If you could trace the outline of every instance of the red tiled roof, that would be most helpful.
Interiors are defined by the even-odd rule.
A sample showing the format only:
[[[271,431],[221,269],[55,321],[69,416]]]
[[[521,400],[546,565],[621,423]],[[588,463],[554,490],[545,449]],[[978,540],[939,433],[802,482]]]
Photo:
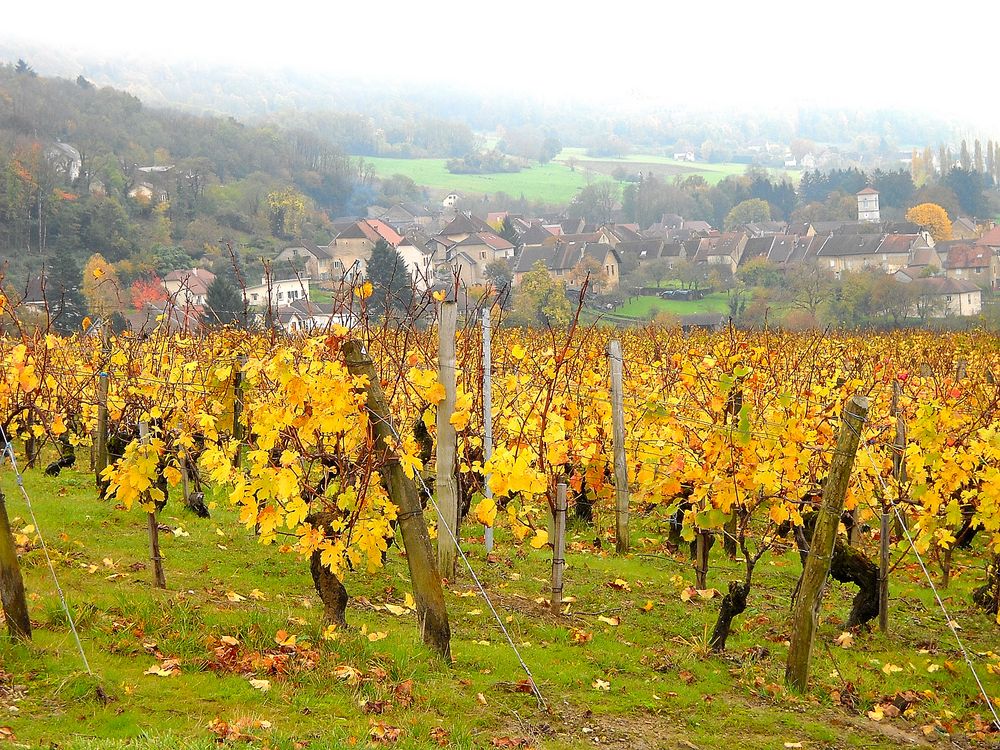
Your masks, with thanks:
[[[990,266],[993,251],[986,247],[964,244],[950,246],[943,266],[947,269],[970,268],[985,268]]]

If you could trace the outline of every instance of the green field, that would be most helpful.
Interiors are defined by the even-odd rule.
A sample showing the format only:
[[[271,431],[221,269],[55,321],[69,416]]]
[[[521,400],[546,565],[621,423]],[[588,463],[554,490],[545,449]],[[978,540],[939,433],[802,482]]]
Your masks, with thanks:
[[[406,562],[397,546],[390,549],[384,570],[348,575],[350,628],[333,641],[321,639],[321,608],[304,561],[273,546],[261,547],[219,495],[210,520],[196,518],[171,500],[159,519],[168,590],[151,589],[144,513],[125,512],[97,499],[92,474],[72,470],[55,479],[30,471],[25,481],[95,675],[85,673],[11,472],[3,465],[0,480],[14,528],[27,538],[20,551],[35,639],[27,645],[0,639],[0,738],[20,747],[89,750],[206,750],[220,746],[278,750],[358,748],[569,748],[690,749],[737,745],[743,750],[782,748],[883,748],[925,744],[926,726],[942,747],[988,746],[963,737],[985,713],[968,668],[958,654],[916,565],[905,565],[892,574],[892,635],[860,632],[848,649],[837,643],[855,588],[831,582],[822,609],[809,696],[796,696],[782,687],[791,593],[800,571],[798,554],[787,548],[761,561],[747,613],[737,618],[726,656],[711,656],[705,640],[719,610],[719,597],[681,596],[695,580],[690,560],[666,549],[667,515],[655,507],[632,517],[632,554],[614,556],[613,513],[602,515],[594,528],[571,522],[564,593],[574,598],[564,613],[552,613],[544,605],[552,552],[517,544],[500,528],[494,557],[485,559],[479,525],[464,526],[464,545],[549,705],[541,711],[525,688],[524,673],[465,570],[446,587],[454,662],[444,665],[420,644],[413,613],[401,607],[410,589]],[[997,626],[968,601],[983,558],[959,550],[947,600],[989,691],[998,694],[1000,678],[985,669],[996,662]],[[905,716],[872,721],[866,715],[876,704],[908,690],[920,693]],[[715,548],[708,586],[722,590],[743,571]],[[877,554],[877,542],[864,538],[867,554]]]
[[[704,299],[695,301],[669,300],[653,296],[636,297],[614,311],[614,315],[624,317],[646,320],[661,312],[679,316],[711,312],[728,312],[728,299],[726,293],[715,293],[706,296]]]
[[[552,162],[548,164],[535,166],[517,173],[504,173],[477,175],[455,174],[448,172],[445,159],[410,159],[365,157],[365,161],[373,165],[377,174],[382,177],[401,174],[411,178],[418,184],[439,193],[455,192],[461,195],[506,193],[514,197],[555,204],[568,204],[580,189],[588,184],[588,177],[579,167],[576,172],[562,164]],[[594,178],[605,179],[594,173]]]
[[[665,179],[672,179],[677,176],[700,175],[710,184],[716,184],[727,176],[742,174],[747,166],[743,164],[715,164],[680,162],[666,157],[638,154],[619,159],[601,159],[586,157],[583,149],[567,148],[552,162],[513,173],[502,173],[478,175],[452,174],[446,168],[447,159],[415,159],[363,157],[381,178],[401,174],[441,195],[448,193],[490,195],[503,192],[514,197],[560,205],[569,203],[581,188],[596,181],[609,179],[617,167],[624,166],[631,171],[652,172]],[[798,173],[772,170],[776,174],[786,174],[796,182]]]

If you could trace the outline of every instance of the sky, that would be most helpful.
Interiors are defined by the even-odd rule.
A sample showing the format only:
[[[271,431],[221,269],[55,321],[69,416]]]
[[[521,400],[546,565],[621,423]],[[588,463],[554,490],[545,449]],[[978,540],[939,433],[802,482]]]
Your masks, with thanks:
[[[976,39],[977,17],[984,23],[982,4],[959,0],[925,11],[920,3],[892,0],[827,3],[758,0],[754,3],[693,0],[687,3],[625,0],[550,0],[486,2],[346,2],[177,0],[161,4],[119,0],[38,0],[12,3],[0,13],[0,40],[29,40],[105,57],[156,55],[160,59],[257,69],[278,66],[339,75],[383,76],[426,85],[445,83],[480,91],[525,90],[537,96],[556,91],[563,97],[606,91],[638,104],[677,100],[698,106],[725,102],[740,106],[780,108],[806,104],[866,107],[890,106],[948,117],[947,107],[962,106],[956,117],[1000,132],[1000,102],[985,89],[992,70],[991,45]]]

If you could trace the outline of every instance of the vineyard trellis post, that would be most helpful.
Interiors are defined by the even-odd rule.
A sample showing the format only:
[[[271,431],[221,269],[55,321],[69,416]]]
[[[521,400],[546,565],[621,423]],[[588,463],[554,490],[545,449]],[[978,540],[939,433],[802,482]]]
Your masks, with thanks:
[[[147,513],[147,518],[150,558],[153,568],[153,583],[156,588],[166,589],[166,584],[160,549],[158,531],[159,531],[157,514],[155,508]],[[139,438],[144,444],[148,439],[148,423],[139,421]]]
[[[787,658],[785,678],[787,685],[802,692],[807,688],[809,665],[825,584],[830,570],[831,560],[852,470],[869,407],[869,400],[862,396],[853,396],[845,406],[840,429],[828,475],[824,483],[821,502],[793,610],[791,641]]]
[[[557,613],[561,607],[563,594],[563,576],[565,568],[565,549],[567,510],[567,485],[561,481],[556,488],[556,500],[554,510],[554,525],[553,548],[551,608]]]
[[[616,551],[620,554],[628,553],[629,546],[629,493],[625,441],[623,378],[623,357],[621,342],[613,339],[609,344],[608,351],[610,366],[611,396],[615,484],[616,494]]]
[[[483,364],[483,410],[484,430],[483,441],[484,465],[492,459],[493,446],[492,397],[492,377],[491,328],[490,309],[486,307],[482,310]],[[494,527],[487,524],[484,529],[484,536],[485,550],[487,554],[492,552],[494,544]],[[484,495],[487,500],[491,500],[494,494],[490,485],[491,475],[487,472],[484,477]]]
[[[890,508],[884,501],[880,519],[879,603],[879,628],[882,633],[888,632],[889,575],[891,531],[891,515]],[[897,494],[906,480],[905,461],[906,439],[906,426],[899,404],[901,396],[901,386],[897,380],[893,385],[891,413],[895,418],[895,437],[893,445],[893,473]],[[897,532],[902,535],[901,527]]]
[[[106,488],[101,476],[108,465],[108,409],[109,375],[106,369],[108,364],[104,363],[105,370],[99,374],[97,386],[97,423],[95,439],[95,459],[94,466],[96,483],[100,496],[104,499]]]
[[[444,389],[445,396],[438,406],[436,420],[436,450],[435,463],[436,469],[435,490],[441,525],[451,529],[452,534],[439,532],[437,537],[438,551],[438,566],[440,574],[450,580],[455,576],[457,556],[456,547],[459,536],[460,517],[456,476],[457,432],[451,421],[456,406],[456,345],[457,305],[454,301],[441,303],[439,319],[439,380]]]
[[[239,467],[242,463],[243,443],[244,435],[242,422],[243,402],[243,368],[247,362],[247,355],[238,355],[237,364],[233,379],[233,386],[234,394],[232,435],[237,444],[234,464]],[[187,493],[185,489],[185,502],[187,498]]]
[[[24,586],[18,560],[16,547],[12,534],[4,494],[0,489],[0,597],[9,634],[14,639],[31,640],[31,625],[27,606]],[[0,464],[4,455],[0,451]]]
[[[412,585],[418,625],[423,641],[450,662],[450,630],[441,581],[432,548],[422,507],[414,480],[406,478],[398,457],[390,452],[388,446],[397,444],[397,436],[391,425],[389,408],[373,364],[360,341],[351,340],[344,343],[342,351],[350,374],[354,377],[365,376],[368,382],[365,389],[372,430],[375,436],[375,450],[377,455],[385,455],[385,477],[390,498],[399,510],[397,520],[401,533]]]

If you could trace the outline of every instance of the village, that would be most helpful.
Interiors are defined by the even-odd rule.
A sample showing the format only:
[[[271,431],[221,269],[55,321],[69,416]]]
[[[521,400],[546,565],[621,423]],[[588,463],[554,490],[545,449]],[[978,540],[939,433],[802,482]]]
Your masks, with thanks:
[[[705,222],[670,214],[646,228],[630,223],[597,223],[557,216],[527,217],[499,211],[482,217],[456,209],[454,194],[436,211],[417,203],[399,203],[370,217],[334,222],[337,233],[326,246],[302,242],[288,245],[268,265],[269,275],[243,289],[245,303],[250,309],[271,311],[270,319],[287,331],[322,329],[333,323],[349,327],[353,322],[350,289],[368,277],[368,262],[378,242],[397,250],[417,294],[456,287],[465,301],[517,289],[526,273],[540,266],[575,295],[585,279],[599,309],[612,312],[623,297],[634,294],[677,296],[659,288],[663,280],[674,280],[684,287],[732,289],[741,271],[755,264],[782,272],[807,268],[837,280],[847,272],[877,271],[908,287],[915,300],[913,314],[933,318],[973,318],[982,312],[984,291],[996,289],[1000,272],[1000,227],[982,226],[963,216],[952,223],[952,239],[935,241],[927,229],[908,222],[885,222],[880,217],[878,192],[868,186],[857,194],[857,220],[792,224],[782,221],[751,222],[731,231],[720,231]],[[180,329],[203,320],[208,288],[216,276],[204,268],[171,271],[163,280],[168,299],[163,308],[154,306],[129,316],[133,327],[141,328],[166,316]],[[691,315],[691,323],[708,327],[724,325],[729,315]]]

